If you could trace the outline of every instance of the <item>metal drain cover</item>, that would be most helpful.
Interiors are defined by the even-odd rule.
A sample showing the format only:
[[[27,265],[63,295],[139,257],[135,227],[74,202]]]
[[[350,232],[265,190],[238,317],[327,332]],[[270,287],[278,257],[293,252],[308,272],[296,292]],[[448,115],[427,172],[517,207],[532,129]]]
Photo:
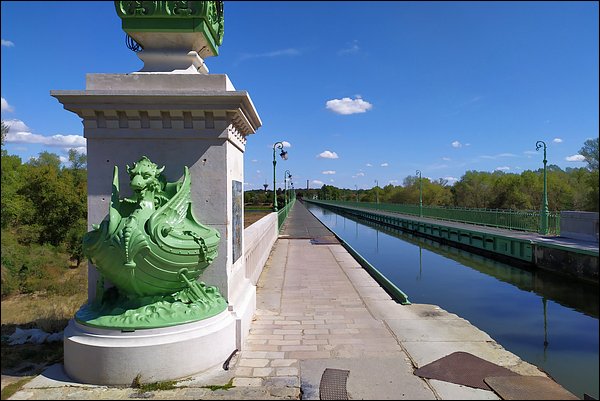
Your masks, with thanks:
[[[486,390],[491,389],[484,381],[485,377],[496,376],[518,376],[518,374],[508,369],[485,360],[466,352],[454,352],[414,371],[414,374],[421,377],[445,381],[453,383]]]
[[[326,368],[322,375],[319,388],[320,400],[348,400],[347,387],[346,387],[349,371],[346,370]]]
[[[504,400],[577,400],[579,398],[552,380],[546,377],[536,376],[506,376],[502,377],[486,377],[484,380],[486,384]]]

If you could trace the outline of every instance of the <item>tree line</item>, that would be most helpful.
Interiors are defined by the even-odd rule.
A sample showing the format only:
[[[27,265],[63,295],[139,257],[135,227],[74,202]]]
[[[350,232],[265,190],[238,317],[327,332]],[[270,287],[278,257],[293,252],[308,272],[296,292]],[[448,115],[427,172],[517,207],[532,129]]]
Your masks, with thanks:
[[[432,180],[424,177],[420,180],[419,176],[409,176],[405,178],[402,185],[389,185],[362,190],[340,188],[330,185],[324,185],[319,189],[297,190],[297,196],[310,198],[315,196],[320,199],[368,202],[375,202],[419,205],[420,187],[422,185],[422,201],[424,206],[527,210],[539,210],[542,204],[543,190],[543,168],[534,171],[526,170],[518,174],[499,171],[489,172],[471,170],[466,172],[457,182],[451,185],[444,179]],[[587,163],[587,167],[561,169],[558,165],[551,164],[547,166],[547,189],[549,209],[553,211],[571,210],[588,211],[599,211],[598,138],[586,140],[579,152]],[[270,199],[265,195],[261,195],[261,191],[254,191],[246,199],[252,203]]]

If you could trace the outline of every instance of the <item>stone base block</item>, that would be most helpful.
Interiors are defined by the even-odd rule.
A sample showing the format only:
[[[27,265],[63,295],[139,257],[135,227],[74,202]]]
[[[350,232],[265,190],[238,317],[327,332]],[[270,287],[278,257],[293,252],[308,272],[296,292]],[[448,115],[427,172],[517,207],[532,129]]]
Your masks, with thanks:
[[[231,312],[226,310],[218,315],[201,321],[166,328],[137,330],[132,332],[102,329],[86,326],[72,320],[65,330],[64,347],[64,365],[66,373],[74,380],[83,383],[103,385],[130,385],[137,375],[143,383],[180,379],[203,371],[223,363],[236,348],[236,322]]]

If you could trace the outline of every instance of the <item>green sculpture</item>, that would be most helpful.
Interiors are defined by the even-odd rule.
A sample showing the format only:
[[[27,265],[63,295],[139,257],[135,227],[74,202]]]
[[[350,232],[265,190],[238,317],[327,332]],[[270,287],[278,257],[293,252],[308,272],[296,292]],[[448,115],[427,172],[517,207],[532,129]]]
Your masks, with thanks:
[[[103,292],[103,281],[98,284],[96,301],[84,307],[75,316],[82,323],[94,326],[128,329],[161,327],[199,320],[218,314],[228,306],[216,287],[207,286],[196,280],[216,257],[220,236],[217,230],[200,224],[192,213],[190,192],[191,184],[189,170],[185,166],[183,179],[179,182],[167,183],[162,174],[164,167],[160,168],[144,156],[131,167],[127,166],[134,197],[119,199],[118,167],[114,167],[111,201],[107,218],[85,235],[83,241],[83,252],[97,268],[103,278],[107,278],[115,286]]]

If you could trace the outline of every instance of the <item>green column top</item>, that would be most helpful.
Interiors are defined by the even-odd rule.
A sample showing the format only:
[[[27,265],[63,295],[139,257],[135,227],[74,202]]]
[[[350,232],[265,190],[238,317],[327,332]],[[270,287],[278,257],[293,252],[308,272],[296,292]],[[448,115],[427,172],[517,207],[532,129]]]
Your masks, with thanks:
[[[222,45],[224,26],[223,1],[115,1],[116,12],[122,20],[122,29],[144,48],[167,48],[172,45],[179,47],[186,47],[197,52],[205,57],[218,55],[218,46]],[[178,34],[176,40],[168,39],[169,34]],[[147,33],[164,33],[162,36],[147,35]]]

